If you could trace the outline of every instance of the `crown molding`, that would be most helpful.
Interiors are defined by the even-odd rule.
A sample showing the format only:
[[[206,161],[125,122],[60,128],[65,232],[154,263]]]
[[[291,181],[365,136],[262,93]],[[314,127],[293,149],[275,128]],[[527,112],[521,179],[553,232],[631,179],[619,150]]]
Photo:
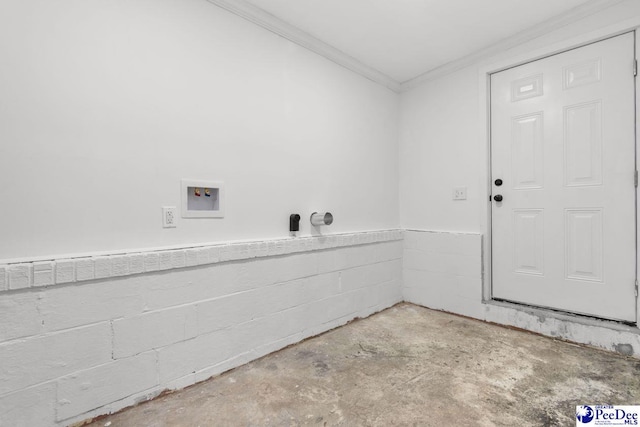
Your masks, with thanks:
[[[363,76],[396,92],[400,92],[400,83],[334,47],[329,45],[267,12],[243,0],[206,0],[209,2],[264,28],[269,31],[282,37],[328,59],[333,62]]]
[[[403,92],[418,86],[425,82],[430,81],[459,70],[539,37],[608,8],[626,0],[592,0],[569,10],[542,23],[529,28],[478,51],[430,70],[414,78],[401,83],[396,81],[383,73],[367,65],[347,54],[244,0],[208,0],[206,1],[260,26],[269,31],[303,47],[315,53],[368,79],[384,86],[395,92]]]
[[[561,28],[572,23],[620,3],[625,0],[592,0],[569,10],[542,23],[529,28],[479,51],[435,68],[400,84],[400,93],[416,87],[422,84],[467,67],[482,60],[490,57],[529,41]]]

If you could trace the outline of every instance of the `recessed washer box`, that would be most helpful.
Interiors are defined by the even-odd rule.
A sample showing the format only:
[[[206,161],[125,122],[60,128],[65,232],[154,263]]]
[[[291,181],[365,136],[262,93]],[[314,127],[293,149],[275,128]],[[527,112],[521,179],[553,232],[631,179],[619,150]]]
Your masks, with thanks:
[[[182,218],[224,218],[224,183],[217,181],[208,181],[181,179],[182,195]]]

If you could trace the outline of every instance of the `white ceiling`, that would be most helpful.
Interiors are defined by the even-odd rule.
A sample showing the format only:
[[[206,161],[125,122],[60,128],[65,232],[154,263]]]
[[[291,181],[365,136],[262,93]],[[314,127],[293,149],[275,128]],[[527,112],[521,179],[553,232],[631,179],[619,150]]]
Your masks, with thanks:
[[[396,91],[402,90],[434,76],[457,69],[480,58],[542,35],[624,0],[206,0],[240,16]]]

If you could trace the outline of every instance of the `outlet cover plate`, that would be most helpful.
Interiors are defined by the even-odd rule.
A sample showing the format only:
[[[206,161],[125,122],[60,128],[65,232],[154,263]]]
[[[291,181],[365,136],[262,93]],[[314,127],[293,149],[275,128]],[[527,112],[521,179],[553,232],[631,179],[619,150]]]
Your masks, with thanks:
[[[163,228],[175,228],[177,219],[177,211],[175,206],[163,206],[162,209],[162,220]]]

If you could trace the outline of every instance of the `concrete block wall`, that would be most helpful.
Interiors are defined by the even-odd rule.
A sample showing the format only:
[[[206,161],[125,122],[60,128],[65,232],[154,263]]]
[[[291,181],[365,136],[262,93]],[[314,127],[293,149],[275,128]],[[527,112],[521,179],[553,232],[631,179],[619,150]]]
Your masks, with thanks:
[[[480,234],[406,230],[405,234],[404,247],[404,272],[403,295],[406,301],[435,309],[458,313],[478,318],[482,315],[482,252]]]
[[[403,297],[405,301],[431,308],[445,311],[499,324],[512,326],[552,337],[594,346],[626,355],[640,358],[640,328],[617,323],[563,314],[538,308],[499,302],[483,300],[483,259],[482,238],[481,234],[418,230],[404,230],[403,282]]]
[[[309,337],[389,307],[402,300],[402,232],[392,231],[208,246],[156,252],[34,262],[0,266],[0,426],[62,426],[120,409],[155,396],[164,390],[185,387]]]

